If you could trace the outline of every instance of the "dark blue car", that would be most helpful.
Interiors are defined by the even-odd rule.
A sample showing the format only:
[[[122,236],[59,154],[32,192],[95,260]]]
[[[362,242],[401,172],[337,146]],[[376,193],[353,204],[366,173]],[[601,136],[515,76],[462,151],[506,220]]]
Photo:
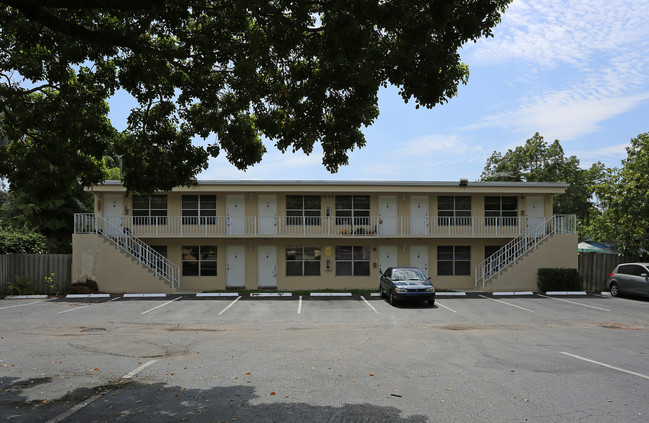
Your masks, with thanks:
[[[380,279],[379,291],[382,298],[388,298],[391,304],[395,304],[398,301],[404,300],[411,301],[426,301],[430,306],[434,305],[435,299],[435,288],[431,282],[419,268],[413,267],[389,267],[383,274]]]

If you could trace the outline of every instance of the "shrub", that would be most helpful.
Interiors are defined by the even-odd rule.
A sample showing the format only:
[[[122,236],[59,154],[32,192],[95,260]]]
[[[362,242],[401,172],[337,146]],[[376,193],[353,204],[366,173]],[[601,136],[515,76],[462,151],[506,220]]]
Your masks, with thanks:
[[[10,295],[33,295],[35,292],[34,287],[32,283],[29,279],[16,276],[15,282],[9,283],[7,289],[7,293]]]
[[[567,291],[582,290],[583,288],[582,278],[578,273],[577,269],[553,268],[538,268],[538,287],[540,291]]]
[[[18,253],[37,254],[42,254],[47,252],[47,240],[43,235],[23,229],[18,230],[14,229],[0,229],[0,254]]]
[[[79,281],[71,284],[70,288],[68,290],[68,294],[83,294],[98,293],[98,286],[96,281],[89,279],[84,280],[86,281]]]

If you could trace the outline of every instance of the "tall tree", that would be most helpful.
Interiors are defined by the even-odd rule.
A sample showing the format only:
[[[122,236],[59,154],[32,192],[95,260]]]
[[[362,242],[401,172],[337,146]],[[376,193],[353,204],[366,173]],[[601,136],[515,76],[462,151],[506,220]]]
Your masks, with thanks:
[[[627,150],[627,156],[622,162],[622,168],[610,169],[604,182],[596,186],[595,192],[599,202],[600,213],[594,220],[592,227],[592,232],[599,240],[617,241],[619,250],[626,254],[637,254],[649,251],[649,133],[643,133],[632,139]]]
[[[587,225],[595,211],[593,197],[595,185],[602,179],[604,172],[604,165],[598,161],[588,169],[580,169],[580,160],[575,156],[566,157],[559,140],[555,140],[552,144],[547,144],[537,131],[534,136],[526,141],[524,145],[508,150],[504,155],[495,151],[488,159],[481,177],[482,181],[501,181],[554,182],[565,182],[569,184],[564,194],[555,197],[554,204],[554,212],[560,214],[576,214],[581,223]]]
[[[206,166],[208,158],[223,153],[232,164],[242,170],[260,161],[265,150],[260,136],[268,137],[281,150],[312,152],[315,143],[320,143],[324,152],[323,165],[332,172],[348,162],[348,151],[366,145],[361,127],[371,125],[378,115],[377,89],[390,83],[398,87],[403,99],[428,108],[445,102],[457,93],[458,84],[467,82],[469,73],[457,50],[465,43],[491,34],[511,0],[324,0],[304,1],[282,0],[85,0],[0,0],[0,129],[9,142],[0,147],[0,174],[24,188],[38,190],[43,197],[77,177],[83,186],[102,181],[101,159],[112,139],[123,164],[122,178],[128,189],[144,193],[185,184]],[[129,114],[127,129],[118,137],[107,117],[108,107],[105,100],[120,89],[132,95],[139,104]],[[191,144],[193,137],[209,139],[207,148]]]

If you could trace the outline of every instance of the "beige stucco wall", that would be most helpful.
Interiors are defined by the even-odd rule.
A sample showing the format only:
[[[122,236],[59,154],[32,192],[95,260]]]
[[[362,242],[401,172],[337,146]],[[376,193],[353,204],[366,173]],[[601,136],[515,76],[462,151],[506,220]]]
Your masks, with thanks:
[[[578,252],[577,247],[578,241],[576,233],[567,235],[554,235],[544,241],[538,249],[531,252],[497,278],[487,283],[485,291],[538,291],[538,287],[537,283],[538,279],[537,274],[539,268],[563,268],[578,269]]]
[[[100,235],[92,234],[74,234],[73,239],[72,280],[77,281],[89,278],[96,281],[100,291],[111,293],[170,293],[174,291],[149,271],[138,264],[127,255],[119,251]]]

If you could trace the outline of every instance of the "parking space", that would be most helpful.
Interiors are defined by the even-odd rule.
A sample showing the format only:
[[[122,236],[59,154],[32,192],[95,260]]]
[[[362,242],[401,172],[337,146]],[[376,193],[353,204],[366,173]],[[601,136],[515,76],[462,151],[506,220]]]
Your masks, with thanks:
[[[0,391],[0,419],[10,421],[140,421],[145,420],[234,421],[422,421],[443,420],[526,421],[609,421],[612,415],[623,421],[644,421],[649,408],[649,362],[646,358],[649,322],[649,301],[597,296],[502,296],[474,293],[463,297],[439,296],[435,306],[405,303],[394,306],[376,296],[326,297],[218,297],[198,299],[188,295],[171,295],[164,298],[111,298],[92,300],[0,300]]]

